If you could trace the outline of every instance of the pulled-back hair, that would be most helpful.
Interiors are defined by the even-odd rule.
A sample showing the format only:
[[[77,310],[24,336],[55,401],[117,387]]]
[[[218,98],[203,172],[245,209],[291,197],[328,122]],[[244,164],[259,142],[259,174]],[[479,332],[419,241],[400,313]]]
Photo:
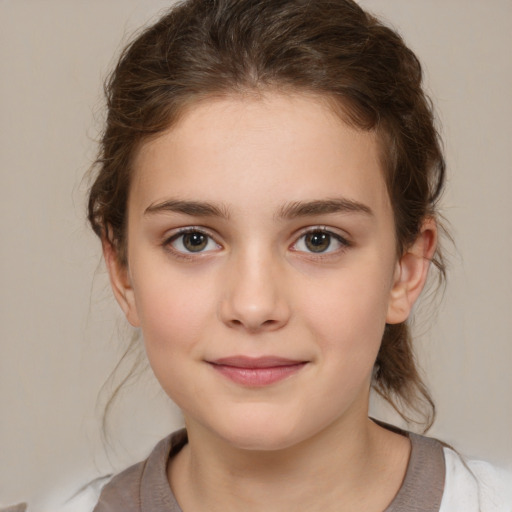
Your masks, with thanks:
[[[351,0],[187,0],[177,4],[153,25],[143,31],[123,52],[106,85],[108,113],[97,164],[98,172],[90,191],[88,216],[95,233],[114,246],[121,264],[128,264],[126,254],[127,199],[133,170],[132,163],[140,145],[173,125],[189,106],[202,99],[216,96],[272,92],[313,94],[325,98],[345,123],[358,129],[377,132],[383,171],[394,214],[398,258],[417,237],[425,218],[436,218],[436,204],[443,186],[445,166],[430,102],[422,88],[422,70],[417,58],[397,33],[385,26]],[[416,368],[408,324],[386,325],[374,372],[373,388],[407,419],[409,412],[421,413],[427,428],[433,422],[434,404]],[[438,250],[433,261],[444,278],[444,264]]]

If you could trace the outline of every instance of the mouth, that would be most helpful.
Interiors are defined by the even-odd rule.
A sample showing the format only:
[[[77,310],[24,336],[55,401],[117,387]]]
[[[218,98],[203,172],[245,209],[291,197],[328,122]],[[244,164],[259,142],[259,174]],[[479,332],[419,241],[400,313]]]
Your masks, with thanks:
[[[296,374],[306,366],[308,362],[306,361],[295,360],[272,356],[268,356],[255,358],[244,356],[232,356],[211,361],[207,361],[213,369],[225,377],[238,384],[249,387],[264,387],[276,383]]]

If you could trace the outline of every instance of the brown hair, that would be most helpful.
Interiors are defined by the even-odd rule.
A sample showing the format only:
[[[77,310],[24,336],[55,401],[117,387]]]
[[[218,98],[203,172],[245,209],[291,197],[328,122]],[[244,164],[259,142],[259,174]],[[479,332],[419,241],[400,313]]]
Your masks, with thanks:
[[[426,217],[436,218],[436,204],[444,184],[445,166],[430,102],[422,88],[422,71],[418,60],[399,35],[350,0],[186,0],[175,6],[156,23],[143,31],[123,52],[106,85],[108,115],[97,162],[98,173],[90,190],[88,216],[94,231],[114,246],[121,262],[126,265],[126,209],[134,156],[143,142],[173,125],[187,107],[200,99],[216,95],[240,94],[270,90],[313,93],[329,100],[346,123],[363,130],[376,131],[380,142],[384,172],[395,218],[397,249],[399,255],[415,240]],[[432,424],[435,410],[432,399],[417,370],[408,324],[386,325],[375,367],[373,388],[407,419],[407,410],[421,413],[427,428]],[[433,261],[444,279],[444,264],[438,250]]]

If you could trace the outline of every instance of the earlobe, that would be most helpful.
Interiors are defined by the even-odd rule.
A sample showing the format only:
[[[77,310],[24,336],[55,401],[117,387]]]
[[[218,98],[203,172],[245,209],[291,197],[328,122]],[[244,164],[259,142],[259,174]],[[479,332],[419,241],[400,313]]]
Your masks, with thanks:
[[[111,287],[115,297],[130,324],[135,327],[139,327],[140,323],[136,307],[133,289],[130,278],[127,264],[123,263],[119,260],[117,252],[111,241],[103,237],[102,244],[103,254],[109,275]]]
[[[404,253],[400,259],[396,264],[393,286],[390,293],[390,298],[386,323],[393,324],[404,322],[409,316],[413,306],[424,287],[427,278],[429,267],[437,245],[437,227],[434,218],[427,218],[423,223],[419,234],[415,241]]]

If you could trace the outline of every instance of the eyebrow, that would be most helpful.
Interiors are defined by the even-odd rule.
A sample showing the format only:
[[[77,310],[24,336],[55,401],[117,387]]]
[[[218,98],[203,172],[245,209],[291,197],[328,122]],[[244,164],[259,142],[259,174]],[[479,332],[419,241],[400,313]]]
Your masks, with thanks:
[[[229,213],[228,208],[223,205],[217,205],[212,203],[195,201],[175,200],[171,199],[155,204],[151,205],[144,211],[144,215],[168,212],[173,212],[180,213],[192,216],[215,217],[229,218]]]
[[[285,205],[278,210],[276,217],[289,220],[294,218],[326,214],[341,213],[361,213],[369,216],[373,215],[372,209],[362,203],[352,200],[344,198],[334,198],[332,199],[291,202]],[[144,210],[144,215],[170,212],[181,213],[186,215],[202,217],[218,217],[226,219],[230,217],[229,210],[225,205],[206,202],[179,200],[170,199],[162,202],[151,205]]]
[[[281,208],[278,212],[278,217],[286,219],[291,219],[299,217],[338,213],[361,213],[369,216],[373,216],[373,212],[370,207],[362,203],[345,198],[333,198],[331,199],[307,201],[306,202],[298,201],[289,203]]]

